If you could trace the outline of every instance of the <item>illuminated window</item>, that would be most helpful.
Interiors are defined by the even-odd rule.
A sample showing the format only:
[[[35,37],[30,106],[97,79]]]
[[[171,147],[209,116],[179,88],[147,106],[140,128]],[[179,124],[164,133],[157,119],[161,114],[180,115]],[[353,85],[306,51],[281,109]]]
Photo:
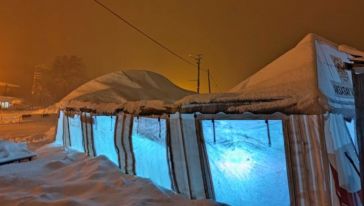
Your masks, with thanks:
[[[8,102],[0,102],[0,108],[4,109],[8,109],[10,107],[10,103]]]
[[[210,120],[203,120],[202,123],[204,136],[215,196],[216,200],[231,205],[289,205],[290,203],[284,141],[281,121],[271,121],[267,122],[263,120],[216,120],[213,122]],[[270,136],[268,136],[267,124],[269,124],[269,130]]]

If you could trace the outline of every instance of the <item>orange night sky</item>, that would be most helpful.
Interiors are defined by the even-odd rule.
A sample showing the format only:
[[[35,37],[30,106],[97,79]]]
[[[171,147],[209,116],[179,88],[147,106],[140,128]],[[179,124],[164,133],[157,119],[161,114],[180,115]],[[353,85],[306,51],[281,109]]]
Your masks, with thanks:
[[[364,35],[363,0],[320,0],[298,1],[287,0],[269,1],[223,0],[138,0],[99,0],[128,20],[187,59],[189,54],[204,53],[202,67],[211,69],[219,87],[212,89],[221,91],[229,89],[294,46],[306,33],[313,32],[323,36],[335,42],[348,44],[364,50]],[[35,65],[50,64],[55,56],[64,55],[76,55],[82,57],[92,77],[123,68],[141,68],[159,72],[181,86],[190,89],[195,89],[195,69],[166,52],[115,18],[91,0],[1,0],[0,13],[0,81],[7,81],[29,87]],[[206,91],[206,76],[203,72],[202,90]]]

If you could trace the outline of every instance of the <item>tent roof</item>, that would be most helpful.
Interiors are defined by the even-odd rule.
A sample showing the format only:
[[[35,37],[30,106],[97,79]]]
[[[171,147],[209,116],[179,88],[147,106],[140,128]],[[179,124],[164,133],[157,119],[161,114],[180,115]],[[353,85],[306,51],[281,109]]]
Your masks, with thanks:
[[[132,113],[144,113],[153,112],[151,113],[167,112],[173,109],[173,104],[175,101],[193,93],[193,92],[180,88],[163,76],[153,72],[141,70],[125,70],[107,74],[90,81],[81,86],[73,91],[58,103],[60,107],[69,107],[75,109],[87,108],[101,112],[113,113],[116,110],[123,110]]]
[[[321,92],[318,85],[317,66],[317,57],[315,43],[316,40],[337,50],[340,49],[338,45],[319,36],[314,34],[309,34],[303,39],[296,46],[269,64],[253,75],[230,90],[231,93],[196,96],[196,95],[187,97],[178,102],[184,112],[192,112],[215,113],[219,112],[236,113],[248,112],[261,113],[265,113],[282,112],[288,114],[316,114],[323,113],[329,110],[326,97]],[[347,53],[359,53],[354,48],[352,52],[344,51]]]

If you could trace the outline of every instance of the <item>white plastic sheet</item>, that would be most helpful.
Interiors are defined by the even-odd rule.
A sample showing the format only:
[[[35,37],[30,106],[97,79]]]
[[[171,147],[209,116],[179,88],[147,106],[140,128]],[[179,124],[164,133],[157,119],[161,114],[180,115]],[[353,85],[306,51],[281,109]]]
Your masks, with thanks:
[[[118,156],[116,150],[114,141],[115,125],[116,117],[114,116],[94,116],[93,133],[94,140],[94,144],[96,156],[103,155],[105,156],[111,161],[115,164],[118,165]]]
[[[58,121],[56,134],[55,139],[55,144],[63,145],[63,124],[64,112],[62,111],[60,111]]]
[[[269,121],[271,142],[270,147],[267,131],[267,126],[264,120],[215,120],[215,139],[214,137],[213,124],[211,120],[203,120],[203,130],[210,167],[215,195],[216,200],[231,205],[290,205],[290,200],[287,173],[284,142],[282,131],[282,121]]]
[[[171,189],[171,181],[170,177],[167,157],[166,140],[166,124],[165,120],[161,120],[150,118],[134,118],[132,142],[135,159],[135,168],[137,176],[143,177],[151,179],[154,183],[167,189]]]
[[[71,148],[81,152],[84,152],[83,139],[82,132],[80,115],[77,114],[72,117],[68,117],[69,121],[69,128],[70,134]]]

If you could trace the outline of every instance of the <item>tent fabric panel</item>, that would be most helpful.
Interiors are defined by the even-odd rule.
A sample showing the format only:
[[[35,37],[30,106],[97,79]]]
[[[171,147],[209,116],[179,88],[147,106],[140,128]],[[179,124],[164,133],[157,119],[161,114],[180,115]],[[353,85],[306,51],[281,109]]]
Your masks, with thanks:
[[[211,171],[209,163],[207,150],[205,142],[204,143],[203,129],[201,120],[199,120],[195,118],[195,122],[197,139],[199,146],[199,150],[201,161],[201,169],[204,180],[204,187],[206,198],[211,199],[215,199],[215,196],[213,187]]]
[[[175,165],[173,159],[174,161],[173,155],[174,157],[174,153],[171,146],[171,137],[172,139],[171,133],[170,118],[166,118],[166,136],[167,154],[167,158],[169,170],[169,172],[171,179],[171,185],[173,190],[177,192],[179,191],[177,183],[177,181],[175,173]]]
[[[286,140],[288,140],[289,154],[289,164],[291,168],[291,176],[294,188],[293,189],[294,205],[304,206],[309,205],[333,205],[330,196],[330,181],[327,155],[325,146],[324,133],[323,129],[324,121],[323,115],[291,115],[288,119],[284,121],[284,128]]]
[[[188,168],[186,158],[186,152],[184,144],[183,135],[181,124],[180,113],[172,114],[170,116],[169,122],[171,139],[170,144],[170,149],[173,153],[173,156],[171,157],[171,161],[174,167],[174,175],[173,173],[175,179],[177,192],[182,194],[190,198],[192,197],[190,186],[190,180]]]
[[[351,138],[350,133],[346,126],[345,120],[343,115],[330,113],[325,116],[325,136],[328,155],[330,163],[330,174],[334,182],[333,193],[337,195],[337,203],[341,205],[357,206],[362,205],[360,199],[359,194],[361,190],[360,179],[360,171],[359,156]]]
[[[92,130],[93,121],[91,113],[83,112],[82,113],[81,117],[82,127],[83,137],[85,145],[85,150],[86,154],[92,157],[96,156],[95,155],[95,152],[93,138],[93,128]]]
[[[68,116],[69,115],[65,114],[63,120],[63,136],[64,146],[69,147],[70,145],[70,139],[69,124]]]
[[[127,114],[125,114],[124,119],[124,123],[122,139],[122,144],[124,145],[125,153],[125,168],[126,174],[130,174],[135,175],[135,160],[133,152],[132,142],[131,140],[132,136],[133,124],[134,119],[133,115]]]
[[[351,62],[349,54],[339,51],[338,48],[319,40],[315,40],[314,45],[316,51],[317,71],[318,83],[318,87],[321,92],[326,98],[326,102],[330,108],[330,111],[343,114],[348,117],[353,117],[355,108],[354,107],[354,97],[352,77],[351,71],[345,69],[345,63],[349,63]]]
[[[89,145],[87,137],[87,124],[85,120],[85,113],[81,112],[81,127],[83,142],[84,151],[87,155],[89,154],[88,145]]]
[[[93,120],[91,113],[87,118],[91,121],[88,121],[87,125],[86,129],[87,127],[87,135],[89,146],[88,144],[89,154],[91,157],[95,157],[96,156],[95,149],[94,137],[93,126],[94,123]]]
[[[201,145],[199,144],[196,129],[195,119],[193,114],[181,114],[181,122],[182,130],[184,137],[183,141],[184,141],[186,153],[188,154],[186,159],[190,178],[192,199],[204,199],[207,197],[205,187],[204,189],[205,183],[202,169],[201,164],[202,162],[200,154],[200,149]]]
[[[118,153],[119,168],[121,169],[123,173],[127,173],[126,170],[126,155],[125,150],[122,139],[123,139],[123,134],[124,122],[124,113],[121,113],[117,115],[117,117],[115,127],[115,146]]]

